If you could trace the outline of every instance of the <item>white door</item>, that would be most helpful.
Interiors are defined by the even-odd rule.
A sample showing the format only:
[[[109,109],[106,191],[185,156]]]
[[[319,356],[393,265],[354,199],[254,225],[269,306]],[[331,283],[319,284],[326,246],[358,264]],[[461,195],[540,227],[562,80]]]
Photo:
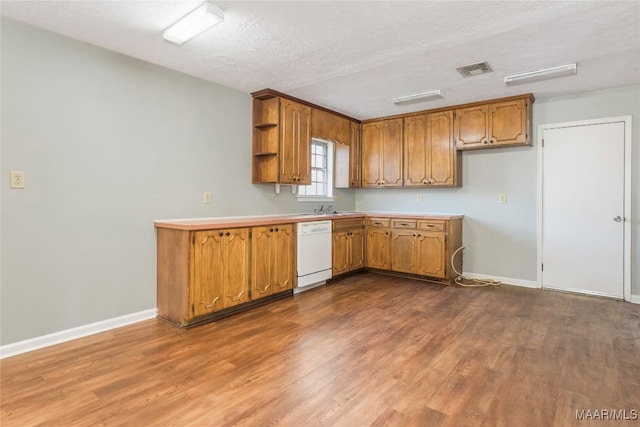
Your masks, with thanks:
[[[625,122],[604,123],[544,129],[542,135],[542,287],[590,294],[624,298],[624,267],[625,133]]]

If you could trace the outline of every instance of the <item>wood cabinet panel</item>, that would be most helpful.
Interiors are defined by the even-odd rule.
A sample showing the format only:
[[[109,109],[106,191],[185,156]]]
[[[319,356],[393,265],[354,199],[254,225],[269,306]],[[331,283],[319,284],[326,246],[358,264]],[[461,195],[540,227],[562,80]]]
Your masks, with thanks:
[[[343,117],[318,108],[312,108],[311,115],[311,133],[312,137],[338,142],[344,144],[349,145],[350,133],[350,121]]]
[[[311,134],[311,108],[305,105],[294,102],[283,98],[280,103],[281,107],[280,122],[279,183],[302,184],[310,184],[310,156]]]
[[[360,164],[361,152],[361,128],[359,123],[354,122],[350,122],[350,153],[349,176],[349,186],[352,188],[359,188],[361,185],[361,168]]]
[[[450,261],[453,254],[462,244],[462,219],[443,220],[437,219],[431,219],[401,218],[367,218],[366,267],[439,279],[452,283],[456,277],[456,273],[451,266]],[[462,258],[460,254],[454,261],[455,268],[462,272]],[[390,224],[391,228],[386,227]]]
[[[348,229],[340,228],[333,232],[332,259],[332,275],[335,276],[360,269],[364,267],[364,228],[361,224],[360,226]]]
[[[295,257],[293,227],[291,224],[252,227],[252,240],[251,244],[252,254],[251,299],[257,299],[293,288],[295,269]]]
[[[389,229],[373,227],[367,229],[367,236],[366,245],[367,249],[366,260],[366,267],[387,270],[391,269],[391,234]]]
[[[490,143],[496,145],[503,145],[525,144],[528,138],[527,131],[527,101],[523,99],[491,104],[489,106],[489,114],[491,126]]]
[[[274,292],[279,292],[293,288],[294,284],[295,268],[295,257],[293,225],[289,224],[275,226],[274,231],[274,248],[272,249],[274,278],[273,280]]]
[[[443,232],[421,232],[417,233],[415,249],[417,256],[417,263],[415,273],[421,275],[439,278],[444,278],[446,275],[446,257],[447,253],[446,246],[446,234]]]
[[[455,114],[454,137],[456,141],[456,148],[459,150],[513,146],[531,145],[531,105],[533,98],[530,94],[519,98],[456,109]]]
[[[402,118],[365,123],[362,127],[361,149],[362,167],[362,187],[389,187],[402,186],[403,178]]]
[[[488,143],[489,137],[489,122],[488,105],[478,105],[470,107],[455,110],[456,120],[455,119],[454,131],[457,149],[465,149],[477,147],[481,147]]]
[[[393,271],[411,273],[415,274],[417,271],[416,258],[417,260],[416,241],[416,231],[400,230],[392,230],[391,249],[391,266]]]
[[[349,271],[349,249],[350,241],[348,231],[334,231],[332,238],[332,275],[337,276],[345,273]]]
[[[199,231],[194,233],[193,241],[191,297],[193,317],[201,316],[248,301],[248,253],[249,247],[248,228],[240,229]]]
[[[445,111],[437,113],[426,114],[407,117],[404,121],[404,186],[452,186],[461,185],[458,178],[461,158],[455,147],[453,136],[453,111]]]
[[[365,266],[365,241],[364,228],[358,228],[351,231],[352,235],[351,236],[350,267],[350,271],[358,270]]]

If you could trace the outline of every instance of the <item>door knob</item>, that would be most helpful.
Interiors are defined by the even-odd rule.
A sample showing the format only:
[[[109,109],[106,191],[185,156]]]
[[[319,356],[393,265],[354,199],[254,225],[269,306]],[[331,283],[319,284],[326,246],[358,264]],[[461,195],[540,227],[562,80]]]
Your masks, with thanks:
[[[617,216],[612,219],[616,222],[621,222],[622,220],[621,216]]]

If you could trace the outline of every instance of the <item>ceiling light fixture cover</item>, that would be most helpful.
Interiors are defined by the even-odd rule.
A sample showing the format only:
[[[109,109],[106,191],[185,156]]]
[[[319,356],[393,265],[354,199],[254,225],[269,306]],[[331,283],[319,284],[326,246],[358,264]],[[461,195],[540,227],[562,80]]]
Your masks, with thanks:
[[[513,85],[535,81],[543,80],[577,74],[577,63],[570,63],[570,64],[533,71],[508,76],[504,78],[504,83],[507,85]]]
[[[181,18],[164,31],[163,35],[164,39],[176,44],[180,45],[202,33],[217,24],[224,20],[224,11],[216,6],[208,2],[204,2],[191,12]]]
[[[441,90],[433,90],[431,91],[423,92],[405,96],[397,97],[393,99],[393,103],[397,104],[420,100],[431,100],[440,98],[444,97]]]

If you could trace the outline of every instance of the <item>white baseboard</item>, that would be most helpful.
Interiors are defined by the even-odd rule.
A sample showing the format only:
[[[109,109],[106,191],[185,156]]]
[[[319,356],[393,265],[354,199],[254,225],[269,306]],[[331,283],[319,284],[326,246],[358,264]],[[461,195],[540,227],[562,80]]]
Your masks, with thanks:
[[[156,318],[157,310],[154,308],[146,310],[73,328],[38,337],[33,338],[5,345],[0,347],[0,359],[6,358],[61,343],[117,328],[145,320]]]
[[[633,293],[630,297],[630,302],[636,304],[640,304],[640,295],[633,295]]]
[[[463,276],[474,279],[485,279],[498,281],[506,285],[510,285],[538,289],[537,281],[533,281],[518,279],[495,276],[474,273],[468,272],[464,272]]]

